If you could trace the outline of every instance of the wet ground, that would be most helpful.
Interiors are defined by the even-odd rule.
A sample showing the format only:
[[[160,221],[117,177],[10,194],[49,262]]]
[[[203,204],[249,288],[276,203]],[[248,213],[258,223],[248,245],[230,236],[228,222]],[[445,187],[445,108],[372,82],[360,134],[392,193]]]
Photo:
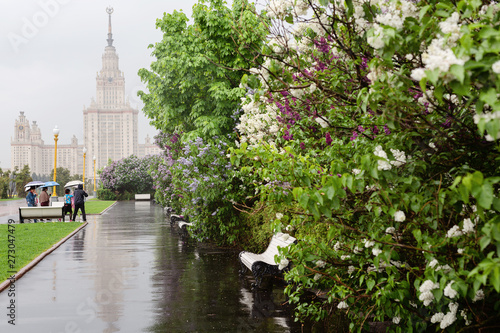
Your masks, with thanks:
[[[19,212],[18,208],[21,207],[25,207],[27,206],[26,201],[25,199],[20,199],[18,200],[0,201],[0,224],[5,224],[7,223],[9,219],[14,219],[16,221],[20,220],[19,219]]]
[[[88,225],[15,283],[14,290],[15,296],[9,296],[9,290],[0,293],[0,332],[35,332],[66,333],[107,332],[296,332],[309,331],[293,321],[287,309],[281,304],[286,303],[280,287],[267,291],[252,292],[249,286],[251,281],[248,275],[243,279],[238,276],[239,264],[236,252],[182,240],[176,231],[164,217],[162,208],[149,202],[133,202],[120,202],[101,216],[88,216]],[[15,305],[15,326],[9,324],[11,310],[7,309],[13,301]]]

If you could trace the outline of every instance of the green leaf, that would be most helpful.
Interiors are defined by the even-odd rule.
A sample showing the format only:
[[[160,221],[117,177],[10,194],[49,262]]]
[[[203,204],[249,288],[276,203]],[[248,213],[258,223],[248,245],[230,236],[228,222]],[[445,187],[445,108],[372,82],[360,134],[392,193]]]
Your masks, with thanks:
[[[464,74],[465,76],[464,66],[455,64],[450,67],[450,71],[457,79],[460,83],[463,83],[464,81]]]
[[[302,193],[300,196],[298,201],[302,208],[307,209],[309,200],[309,195],[305,193]]]
[[[491,88],[486,91],[481,91],[479,98],[482,101],[490,105],[494,105],[496,101],[497,97],[496,98],[497,94],[496,89],[492,88]]]
[[[375,284],[375,281],[373,279],[369,279],[368,281],[367,279],[366,286],[367,284],[367,289],[368,291],[372,290]]]
[[[497,293],[500,292],[500,266],[497,265],[495,268],[494,266],[492,272],[490,275],[490,282],[493,286],[497,292]]]
[[[332,200],[335,194],[335,188],[332,186],[328,186],[325,191],[326,195],[329,200]]]
[[[482,207],[486,209],[490,209],[493,202],[493,188],[491,184],[487,183],[482,185],[481,190],[476,198],[477,199],[477,203]]]

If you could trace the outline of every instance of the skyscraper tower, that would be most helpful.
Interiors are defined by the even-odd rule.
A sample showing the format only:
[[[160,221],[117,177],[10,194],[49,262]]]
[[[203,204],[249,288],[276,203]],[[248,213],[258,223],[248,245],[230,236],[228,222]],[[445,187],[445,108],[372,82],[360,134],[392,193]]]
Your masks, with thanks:
[[[83,110],[84,122],[84,145],[87,149],[88,156],[86,170],[92,170],[92,156],[96,156],[96,168],[100,168],[106,165],[109,160],[118,160],[138,153],[138,110],[131,107],[129,102],[125,100],[125,80],[124,75],[119,68],[119,58],[113,45],[111,18],[114,9],[109,7],[105,10],[109,16],[107,45],[102,56],[102,69],[97,73],[96,82],[96,100],[92,99],[89,107]]]

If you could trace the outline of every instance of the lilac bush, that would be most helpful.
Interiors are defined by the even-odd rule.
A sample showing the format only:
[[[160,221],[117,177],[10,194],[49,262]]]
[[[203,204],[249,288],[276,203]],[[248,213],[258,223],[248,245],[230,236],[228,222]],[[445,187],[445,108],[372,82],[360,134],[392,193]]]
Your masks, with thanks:
[[[100,174],[102,188],[118,193],[150,193],[154,190],[153,185],[153,179],[149,173],[150,166],[155,164],[161,157],[154,155],[150,155],[140,159],[133,155],[114,162],[104,168]]]
[[[156,200],[165,206],[171,207],[179,214],[189,216],[190,220],[195,223],[196,232],[192,235],[200,240],[210,239],[221,244],[232,244],[237,238],[239,229],[242,223],[237,211],[232,207],[234,202],[243,200],[246,192],[241,190],[241,181],[234,177],[235,169],[227,155],[229,146],[234,145],[234,136],[214,137],[212,142],[206,141],[199,137],[186,142],[181,142],[179,134],[166,134],[162,133],[156,137],[157,144],[164,149],[163,159],[158,161],[151,169],[151,173],[156,191]]]

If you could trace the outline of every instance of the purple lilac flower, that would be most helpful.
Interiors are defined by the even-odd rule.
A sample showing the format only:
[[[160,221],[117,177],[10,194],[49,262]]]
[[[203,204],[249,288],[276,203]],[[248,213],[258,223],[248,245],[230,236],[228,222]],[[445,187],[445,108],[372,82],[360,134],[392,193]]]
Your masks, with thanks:
[[[389,128],[388,129],[387,125],[384,125],[384,131],[386,135],[392,134],[391,133],[391,132]]]
[[[328,131],[325,135],[326,140],[326,144],[329,145],[331,145],[332,141],[333,141],[331,137],[329,132]]]
[[[354,130],[350,139],[350,141],[352,141],[356,140],[359,135],[358,132],[355,131]]]

